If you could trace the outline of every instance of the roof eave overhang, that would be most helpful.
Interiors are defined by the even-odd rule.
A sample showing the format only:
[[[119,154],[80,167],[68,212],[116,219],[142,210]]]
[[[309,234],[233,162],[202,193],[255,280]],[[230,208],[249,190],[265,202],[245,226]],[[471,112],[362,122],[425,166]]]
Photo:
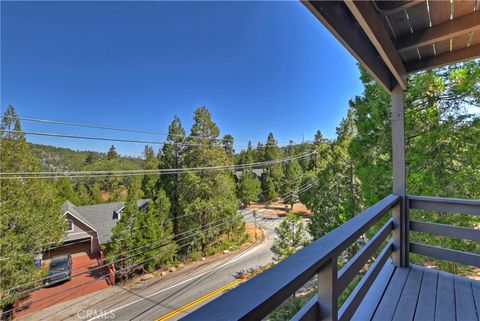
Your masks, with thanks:
[[[462,48],[416,61],[406,63],[401,59],[400,52],[406,48],[416,48],[444,39],[449,39],[461,33],[476,31],[480,30],[480,17],[478,12],[455,18],[430,28],[416,31],[410,36],[397,39],[394,44],[383,22],[384,15],[377,10],[373,1],[324,1],[300,0],[345,47],[376,80],[389,92],[399,85],[404,91],[407,87],[407,76],[411,73],[443,66],[480,57],[480,44],[473,45],[467,48]],[[418,1],[410,1],[401,5],[399,10],[422,3]]]

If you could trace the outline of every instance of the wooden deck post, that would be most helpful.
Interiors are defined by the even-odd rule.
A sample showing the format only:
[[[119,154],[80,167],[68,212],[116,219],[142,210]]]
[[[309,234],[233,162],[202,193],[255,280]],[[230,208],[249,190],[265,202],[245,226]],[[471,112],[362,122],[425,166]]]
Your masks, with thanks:
[[[392,105],[391,109],[392,125],[392,154],[393,176],[393,194],[397,195],[401,197],[400,202],[393,209],[394,228],[393,235],[394,244],[393,261],[398,266],[404,267],[409,266],[409,254],[408,225],[409,221],[408,214],[408,210],[406,202],[406,178],[405,155],[405,135],[404,102],[404,93],[401,87],[397,85],[391,92],[391,97]]]
[[[319,311],[320,316],[319,320],[326,321],[338,321],[338,304],[337,281],[337,257],[333,256],[323,265],[321,269],[318,273],[318,289]]]

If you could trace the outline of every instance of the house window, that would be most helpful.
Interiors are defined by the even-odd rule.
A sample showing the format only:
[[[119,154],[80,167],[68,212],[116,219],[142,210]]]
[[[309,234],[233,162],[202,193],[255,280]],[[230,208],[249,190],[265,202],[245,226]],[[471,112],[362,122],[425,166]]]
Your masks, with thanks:
[[[72,232],[74,230],[73,221],[69,219],[67,219],[67,230],[68,232]]]

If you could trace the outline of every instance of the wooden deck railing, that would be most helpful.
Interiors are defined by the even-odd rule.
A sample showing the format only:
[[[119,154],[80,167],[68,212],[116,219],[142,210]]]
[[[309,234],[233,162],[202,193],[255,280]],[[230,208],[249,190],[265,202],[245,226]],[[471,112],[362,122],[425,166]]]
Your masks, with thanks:
[[[293,319],[298,320],[311,320],[330,319],[349,320],[362,300],[386,261],[394,250],[393,241],[389,240],[367,272],[359,282],[342,307],[338,310],[338,297],[342,292],[352,281],[365,264],[386,240],[395,227],[391,218],[383,226],[339,272],[336,258],[358,239],[363,234],[389,212],[400,200],[400,196],[390,195],[384,199],[331,232],[296,253],[275,266],[188,315],[182,320],[259,320],[265,317],[314,276],[318,274],[318,294],[309,301]]]
[[[371,227],[381,219],[393,208],[401,204],[399,196],[390,195],[331,232],[296,253],[275,266],[188,315],[181,320],[260,320],[265,317],[312,278],[318,275],[318,293],[291,319],[296,321],[315,320],[350,320],[391,254],[399,250],[397,244],[409,244],[407,251],[436,258],[443,259],[474,266],[480,266],[480,255],[459,251],[410,242],[408,230],[404,235],[406,239],[399,242],[393,237],[386,242],[390,234],[399,228],[392,216],[367,243],[352,258],[339,272],[336,258]],[[480,201],[413,196],[406,196],[407,219],[409,209],[431,210],[441,212],[480,215]],[[411,231],[429,233],[476,241],[480,241],[480,230],[468,228],[411,220],[407,225]],[[348,287],[368,261],[385,241],[386,244],[370,266],[342,306],[338,310],[338,297]]]
[[[416,209],[433,211],[437,211],[443,213],[458,213],[480,216],[480,201],[476,200],[470,200],[447,198],[416,196],[407,196],[407,206],[411,209]],[[450,249],[412,242],[411,241],[409,246],[410,252],[435,258],[442,259],[473,266],[480,267],[480,254],[472,253]],[[410,220],[409,225],[410,231],[429,233],[442,236],[447,236],[460,239],[476,241],[480,241],[480,230],[471,228]]]

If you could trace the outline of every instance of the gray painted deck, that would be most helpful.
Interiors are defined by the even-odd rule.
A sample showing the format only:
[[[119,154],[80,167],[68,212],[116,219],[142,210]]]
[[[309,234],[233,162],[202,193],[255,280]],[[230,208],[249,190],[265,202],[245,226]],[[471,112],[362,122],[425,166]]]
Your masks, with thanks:
[[[408,268],[398,268],[388,261],[373,284],[354,316],[352,320],[363,321],[369,320],[428,321],[480,321],[480,281],[470,279],[456,275],[431,269],[416,265],[412,265]]]

